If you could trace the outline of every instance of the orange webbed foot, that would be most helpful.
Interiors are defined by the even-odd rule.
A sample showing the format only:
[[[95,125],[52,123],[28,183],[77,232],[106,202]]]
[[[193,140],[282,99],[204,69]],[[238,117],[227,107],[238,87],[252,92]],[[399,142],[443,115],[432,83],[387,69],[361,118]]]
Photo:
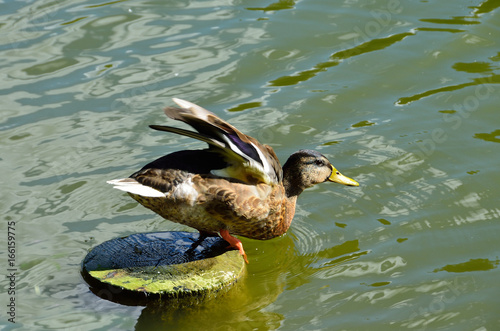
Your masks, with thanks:
[[[247,264],[249,263],[245,252],[243,248],[242,242],[238,239],[234,237],[229,234],[228,230],[222,229],[219,231],[222,238],[227,241],[230,245],[229,247],[232,247],[238,250],[243,257],[245,261]]]

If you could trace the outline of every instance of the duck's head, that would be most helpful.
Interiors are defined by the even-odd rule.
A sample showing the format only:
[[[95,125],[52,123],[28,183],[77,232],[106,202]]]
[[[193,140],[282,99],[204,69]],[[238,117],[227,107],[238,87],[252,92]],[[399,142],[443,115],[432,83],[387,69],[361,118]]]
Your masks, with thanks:
[[[283,184],[289,197],[299,195],[303,190],[316,184],[328,181],[334,182],[350,186],[360,186],[356,181],[341,174],[330,162],[325,156],[318,152],[313,150],[300,150],[292,154],[283,166]]]

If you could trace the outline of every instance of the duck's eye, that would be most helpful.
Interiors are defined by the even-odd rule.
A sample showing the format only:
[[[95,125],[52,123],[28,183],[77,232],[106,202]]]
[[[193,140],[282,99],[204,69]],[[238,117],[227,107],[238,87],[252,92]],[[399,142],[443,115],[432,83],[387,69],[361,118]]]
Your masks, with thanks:
[[[323,161],[318,159],[319,160],[315,160],[315,164],[318,166],[323,166],[324,164],[324,162]]]

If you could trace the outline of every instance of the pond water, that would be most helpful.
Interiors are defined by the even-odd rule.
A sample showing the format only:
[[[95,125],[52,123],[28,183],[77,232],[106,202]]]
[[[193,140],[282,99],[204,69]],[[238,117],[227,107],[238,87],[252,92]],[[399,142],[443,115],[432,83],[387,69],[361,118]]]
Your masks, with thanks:
[[[416,1],[382,0],[306,1],[225,0],[149,1],[69,1],[11,1],[3,3],[0,40],[2,113],[0,131],[2,181],[0,254],[5,275],[1,280],[1,330],[197,330],[299,330],[498,330],[500,323],[499,223],[500,103],[500,0]],[[140,232],[190,230],[184,226],[165,221],[109,185],[106,180],[128,176],[153,159],[173,151],[204,146],[190,139],[150,130],[148,124],[167,124],[162,108],[172,104],[171,97],[182,98],[206,107],[244,132],[272,146],[283,163],[297,149],[318,149],[343,173],[361,183],[357,188],[323,183],[301,194],[295,218],[287,235],[265,242],[242,238],[250,261],[244,278],[223,297],[185,309],[170,311],[118,304],[95,296],[80,276],[80,264],[89,249],[109,239]]]

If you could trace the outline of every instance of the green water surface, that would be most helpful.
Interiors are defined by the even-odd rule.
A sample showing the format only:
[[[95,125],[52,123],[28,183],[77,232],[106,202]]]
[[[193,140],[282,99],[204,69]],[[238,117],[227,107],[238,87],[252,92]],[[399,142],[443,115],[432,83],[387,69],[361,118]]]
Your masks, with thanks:
[[[5,330],[477,330],[500,330],[499,234],[500,158],[500,0],[415,1],[383,0],[338,1],[192,0],[46,1],[3,1],[0,24],[0,145],[2,233],[0,240],[1,274],[0,329]],[[343,173],[361,183],[357,188],[325,183],[306,191],[299,199],[296,215],[288,234],[266,242],[242,238],[249,260],[245,276],[226,296],[189,308],[170,311],[164,307],[124,306],[95,296],[80,276],[80,264],[89,249],[109,239],[140,232],[187,230],[184,226],[165,221],[109,185],[105,180],[126,177],[160,155],[204,145],[187,138],[150,130],[148,124],[168,124],[162,110],[175,96],[204,106],[248,134],[273,147],[282,162],[296,149],[318,149]],[[15,303],[15,319],[7,314],[12,297]],[[14,270],[13,289],[8,268]]]

